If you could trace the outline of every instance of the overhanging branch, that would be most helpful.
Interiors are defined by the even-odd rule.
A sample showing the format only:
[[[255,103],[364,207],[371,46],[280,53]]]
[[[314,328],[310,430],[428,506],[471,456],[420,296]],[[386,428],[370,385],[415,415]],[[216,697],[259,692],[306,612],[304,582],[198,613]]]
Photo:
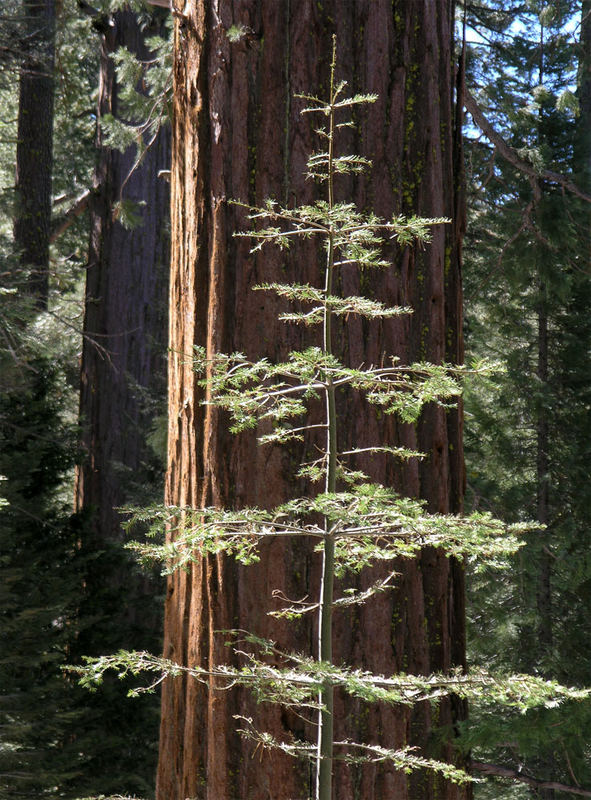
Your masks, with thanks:
[[[560,186],[565,190],[586,201],[591,203],[591,195],[584,192],[572,181],[560,173],[547,169],[538,170],[530,163],[520,157],[516,151],[504,140],[485,116],[472,94],[466,87],[464,93],[464,102],[466,109],[472,117],[474,122],[482,132],[496,148],[503,158],[523,173],[531,177],[543,179]]]
[[[54,243],[61,234],[67,230],[74,221],[87,209],[91,192],[88,188],[79,196],[71,207],[62,215],[58,219],[54,221],[53,229],[50,238],[50,243]]]
[[[524,783],[538,789],[549,789],[562,792],[565,792],[591,798],[591,790],[586,790],[579,787],[567,785],[553,781],[547,781],[534,778],[524,774],[516,770],[504,767],[499,765],[476,761],[472,761],[470,765],[472,771],[478,772],[484,775],[505,778]]]

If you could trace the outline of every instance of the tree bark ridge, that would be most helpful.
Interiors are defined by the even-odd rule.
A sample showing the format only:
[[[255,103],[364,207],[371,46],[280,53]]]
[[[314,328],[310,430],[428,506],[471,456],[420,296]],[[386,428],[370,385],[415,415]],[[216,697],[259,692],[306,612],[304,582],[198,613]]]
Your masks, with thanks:
[[[317,190],[303,177],[307,157],[316,145],[309,115],[299,116],[304,103],[289,93],[320,93],[328,78],[333,31],[338,38],[338,79],[347,79],[350,92],[377,92],[379,99],[341,139],[341,152],[358,151],[374,159],[369,177],[344,179],[338,183],[336,201],[350,200],[385,217],[400,213],[450,217],[454,224],[433,230],[433,244],[424,250],[387,248],[395,267],[363,278],[347,267],[339,275],[343,294],[369,293],[390,305],[414,305],[412,318],[371,323],[355,320],[333,332],[336,353],[352,364],[377,363],[395,353],[404,360],[462,361],[460,268],[462,223],[456,219],[452,94],[453,3],[442,0],[410,4],[368,0],[356,4],[301,2],[291,4],[246,0],[240,4],[201,0],[175,26],[174,93],[169,392],[169,464],[165,502],[174,505],[276,505],[305,487],[293,479],[294,467],[317,439],[309,433],[303,448],[256,447],[254,433],[231,437],[221,411],[205,405],[189,359],[194,345],[274,360],[303,345],[302,330],[277,323],[280,301],[251,287],[278,278],[318,284],[323,255],[310,240],[296,246],[288,253],[250,254],[248,242],[230,235],[248,227],[243,209],[226,203],[231,198],[259,205],[268,197],[299,204],[312,201]],[[257,727],[279,737],[316,739],[312,728],[289,712],[257,705],[245,691],[212,694],[200,686],[170,679],[163,688],[160,759],[157,787],[158,800],[304,799],[311,794],[309,767],[274,752],[253,760],[252,746],[236,736],[233,714],[256,717]],[[255,568],[244,568],[220,558],[195,564],[190,574],[172,574],[167,593],[164,655],[185,663],[209,664],[232,657],[213,631],[239,626],[276,640],[282,648],[315,652],[315,632],[304,622],[295,625],[267,618],[273,588],[290,596],[315,593],[320,573],[318,557],[300,542],[269,542]],[[398,565],[403,574],[395,590],[336,620],[335,661],[347,661],[382,674],[403,670],[426,673],[464,663],[463,569],[432,550],[417,561]],[[352,464],[375,479],[411,495],[425,497],[431,511],[460,512],[463,493],[461,422],[456,413],[430,407],[417,428],[381,418],[354,400],[338,419],[343,450],[388,441],[429,452],[428,465],[402,465],[361,453]],[[398,748],[410,742],[427,748],[433,725],[451,725],[463,709],[444,702],[434,715],[426,703],[411,713],[381,706],[369,708],[335,694],[335,737],[365,739]],[[339,763],[335,769],[335,796],[368,800],[387,797],[457,800],[470,793],[427,775],[407,778],[387,765],[353,769]],[[231,43],[226,33],[233,25],[244,33]]]

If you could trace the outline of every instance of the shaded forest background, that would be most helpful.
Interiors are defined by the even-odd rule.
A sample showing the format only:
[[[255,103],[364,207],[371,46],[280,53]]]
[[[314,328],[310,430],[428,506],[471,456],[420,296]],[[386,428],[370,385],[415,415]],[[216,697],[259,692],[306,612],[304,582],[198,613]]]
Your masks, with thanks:
[[[0,510],[0,797],[85,797],[118,793],[154,797],[160,711],[157,697],[126,698],[130,686],[114,678],[91,695],[61,668],[125,646],[161,652],[165,583],[159,575],[142,573],[127,550],[118,507],[162,501],[166,466],[167,305],[170,249],[169,201],[172,15],[159,5],[7,0],[0,11],[0,476],[0,495],[8,501]],[[526,671],[577,686],[588,685],[591,585],[589,506],[591,354],[591,254],[589,237],[591,178],[591,2],[501,2],[490,0],[457,7],[453,62],[461,72],[456,95],[466,109],[463,165],[467,222],[463,252],[464,336],[467,360],[485,357],[500,362],[494,378],[469,384],[465,394],[466,510],[485,509],[510,522],[535,519],[546,527],[532,535],[510,572],[467,574],[468,661],[515,671]],[[524,713],[479,712],[457,725],[455,745],[476,771],[494,778],[474,788],[475,798],[591,797],[591,706],[588,702]],[[256,46],[249,29],[227,29],[246,51]],[[402,5],[413,19],[413,2]]]

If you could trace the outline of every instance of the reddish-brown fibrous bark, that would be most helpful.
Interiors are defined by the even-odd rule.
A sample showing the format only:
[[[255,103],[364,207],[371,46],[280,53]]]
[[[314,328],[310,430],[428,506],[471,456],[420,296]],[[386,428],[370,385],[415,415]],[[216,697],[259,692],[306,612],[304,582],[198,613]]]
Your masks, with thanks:
[[[312,200],[319,190],[303,177],[307,155],[317,146],[309,115],[300,116],[299,92],[323,94],[327,81],[333,31],[338,36],[338,79],[347,79],[351,91],[377,92],[378,102],[357,114],[355,130],[345,130],[338,150],[363,153],[374,161],[368,176],[338,182],[336,200],[350,200],[387,218],[399,213],[449,217],[451,224],[434,229],[432,244],[423,249],[388,247],[393,268],[369,275],[344,267],[340,279],[343,294],[367,293],[389,304],[412,305],[413,317],[372,323],[352,318],[334,332],[334,351],[351,365],[378,364],[395,354],[406,360],[462,362],[460,255],[461,225],[458,208],[453,98],[453,2],[443,0],[408,3],[365,0],[356,3],[258,0],[240,2],[196,0],[175,25],[169,396],[169,459],[166,499],[169,504],[273,505],[305,489],[293,476],[298,464],[315,440],[311,435],[303,448],[257,447],[254,434],[230,435],[224,413],[205,405],[189,359],[194,345],[204,345],[208,352],[241,350],[251,357],[282,358],[311,334],[276,321],[281,302],[269,294],[249,291],[257,283],[278,279],[320,285],[324,258],[311,240],[294,246],[288,255],[270,250],[251,256],[248,242],[231,235],[247,226],[243,210],[227,203],[230,198],[260,204],[267,196],[292,205]],[[258,726],[281,738],[315,738],[313,729],[292,714],[254,703],[246,691],[216,692],[179,677],[163,687],[158,800],[299,799],[309,797],[311,774],[308,766],[271,751],[253,757],[252,746],[237,735],[234,713],[254,717]],[[291,597],[316,596],[321,561],[303,542],[268,544],[257,567],[244,568],[219,557],[170,576],[167,593],[164,656],[177,661],[205,666],[232,658],[217,630],[237,626],[274,639],[284,648],[315,652],[313,632],[305,621],[294,625],[267,617],[273,588]],[[335,615],[334,659],[385,674],[400,670],[427,673],[464,663],[463,575],[461,567],[433,550],[398,566],[401,573],[395,591],[378,596],[352,614]],[[431,511],[456,512],[462,508],[463,478],[460,412],[429,408],[416,428],[381,417],[354,394],[339,402],[339,437],[343,448],[387,442],[418,448],[428,453],[426,461],[403,466],[384,457],[359,456],[356,464],[373,478],[408,494],[425,498]],[[414,743],[428,750],[433,726],[451,725],[464,708],[443,702],[435,719],[428,704],[409,711],[348,701],[336,694],[336,738],[373,741],[393,748]],[[464,798],[469,793],[428,776],[405,777],[386,764],[355,769],[335,764],[335,798]],[[231,42],[226,33],[233,26],[243,26],[240,41]]]

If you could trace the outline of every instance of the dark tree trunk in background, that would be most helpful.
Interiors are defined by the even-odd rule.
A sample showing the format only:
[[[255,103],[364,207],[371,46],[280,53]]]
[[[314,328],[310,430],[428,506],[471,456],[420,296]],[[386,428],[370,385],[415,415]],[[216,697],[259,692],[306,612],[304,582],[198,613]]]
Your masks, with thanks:
[[[413,317],[375,323],[353,320],[334,339],[340,355],[352,365],[378,363],[392,353],[407,359],[462,362],[460,259],[461,220],[457,216],[453,104],[453,4],[451,0],[330,2],[255,0],[241,2],[194,0],[175,30],[169,397],[169,460],[165,501],[170,504],[273,505],[301,491],[292,475],[304,452],[257,446],[253,435],[230,436],[222,414],[205,406],[188,358],[195,343],[213,352],[239,350],[251,357],[281,358],[302,343],[303,331],[277,322],[278,300],[250,288],[278,278],[318,284],[323,262],[312,242],[300,244],[287,255],[269,251],[250,256],[248,241],[232,239],[232,231],[247,227],[243,213],[226,202],[231,197],[260,204],[267,196],[292,204],[312,200],[317,189],[303,177],[307,155],[316,144],[309,115],[301,116],[297,92],[323,94],[327,86],[332,32],[338,34],[338,77],[348,80],[350,91],[377,92],[378,103],[358,113],[356,129],[343,134],[341,152],[360,151],[374,161],[368,177],[340,182],[336,195],[387,218],[397,212],[449,217],[453,224],[436,228],[428,248],[389,251],[395,265],[391,271],[365,276],[363,290],[388,303],[414,306]],[[247,692],[211,692],[180,677],[164,684],[157,793],[159,800],[305,799],[310,795],[309,767],[272,752],[253,757],[252,748],[235,733],[234,713],[254,717],[258,727],[281,737],[315,737],[300,720],[275,708],[257,707]],[[186,664],[224,663],[230,655],[215,631],[237,626],[274,639],[284,647],[315,652],[313,632],[303,623],[276,622],[266,616],[275,587],[292,597],[317,594],[320,559],[298,542],[269,544],[256,568],[242,568],[224,559],[211,559],[168,579],[164,656]],[[399,670],[428,673],[464,663],[463,573],[453,562],[430,550],[415,562],[403,563],[396,591],[380,595],[348,617],[336,615],[335,658],[387,675]],[[385,459],[357,461],[372,477],[411,495],[424,497],[432,511],[460,511],[464,492],[460,413],[430,408],[416,428],[380,418],[353,396],[338,436],[357,447],[381,441],[416,446],[430,455],[423,464],[403,467]],[[463,710],[442,702],[436,717],[426,703],[412,713],[336,698],[336,737],[379,742],[385,746],[420,745],[424,753],[451,756],[451,748],[432,745],[433,726],[450,725]],[[386,766],[357,769],[335,764],[335,799],[460,798],[468,793],[428,776],[406,777]],[[360,294],[359,275],[342,270],[343,293]],[[244,26],[244,37],[232,44],[226,34],[231,25]]]
[[[14,241],[21,263],[26,270],[25,291],[31,295],[40,309],[47,307],[49,280],[49,252],[51,217],[51,196],[53,156],[55,10],[55,0],[24,0],[22,10],[23,17],[22,58],[19,80],[18,136],[16,157]]]
[[[99,128],[98,141],[100,153],[91,205],[91,237],[87,277],[80,407],[85,457],[77,475],[76,500],[78,509],[92,510],[92,526],[98,540],[120,540],[120,516],[117,510],[142,484],[155,480],[147,468],[146,436],[155,415],[164,411],[154,403],[165,396],[166,333],[169,242],[167,226],[169,215],[169,186],[158,174],[170,166],[170,131],[164,128],[130,177],[136,154],[132,147],[123,154],[102,144],[103,136]],[[118,116],[118,91],[111,53],[124,46],[142,59],[149,58],[144,37],[155,34],[154,30],[141,30],[133,13],[114,14],[102,40],[101,68],[99,92],[99,120],[106,113]],[[115,207],[123,193],[123,199],[146,203],[137,209],[143,220],[130,231],[116,220]]]
[[[550,489],[549,430],[548,411],[542,400],[538,409],[536,423],[536,459],[537,509],[536,520],[545,528],[550,524]],[[539,616],[538,633],[540,653],[551,653],[553,641],[552,586],[552,554],[548,547],[543,547],[540,556],[540,566],[537,590],[537,608]],[[537,363],[536,374],[543,391],[548,391],[549,325],[545,282],[541,278],[538,289],[539,299],[537,318]]]
[[[540,262],[538,266],[537,351],[536,375],[539,382],[541,396],[537,407],[536,428],[536,482],[537,486],[536,509],[536,519],[545,529],[550,521],[550,503],[549,410],[547,406],[547,395],[549,391],[549,371],[548,367],[549,349],[549,326],[547,294],[547,288],[540,255]],[[543,546],[541,550],[536,602],[539,616],[538,635],[540,652],[551,652],[553,640],[552,623],[552,555],[548,547]],[[544,26],[541,24],[539,47],[539,85],[543,85],[544,75]],[[540,129],[539,138],[542,143],[543,113],[541,108],[538,116]],[[550,798],[554,796],[553,791],[544,791],[544,797]]]
[[[162,129],[138,168],[130,175],[137,154],[132,147],[123,154],[104,145],[100,126],[98,134],[99,157],[90,207],[91,233],[86,288],[84,335],[81,371],[80,419],[83,451],[76,478],[76,507],[88,521],[82,544],[87,557],[86,602],[80,612],[81,620],[97,619],[79,634],[77,655],[97,655],[114,651],[132,642],[136,648],[159,648],[161,640],[160,583],[139,573],[130,554],[122,550],[123,535],[119,507],[127,503],[143,505],[161,499],[163,467],[146,441],[155,417],[163,415],[166,393],[166,355],[169,242],[169,185],[157,173],[170,167],[170,129]],[[98,783],[105,794],[120,791],[146,796],[152,784],[155,767],[154,741],[157,736],[158,716],[154,698],[146,697],[137,702],[125,698],[127,687],[113,680],[102,694],[91,699],[97,728],[104,727],[93,754]],[[98,115],[122,115],[112,54],[124,46],[143,60],[149,58],[145,38],[161,31],[158,25],[142,29],[131,11],[112,14],[102,37]],[[115,208],[123,193],[123,199],[146,203],[137,209],[143,221],[130,231],[115,219]]]

